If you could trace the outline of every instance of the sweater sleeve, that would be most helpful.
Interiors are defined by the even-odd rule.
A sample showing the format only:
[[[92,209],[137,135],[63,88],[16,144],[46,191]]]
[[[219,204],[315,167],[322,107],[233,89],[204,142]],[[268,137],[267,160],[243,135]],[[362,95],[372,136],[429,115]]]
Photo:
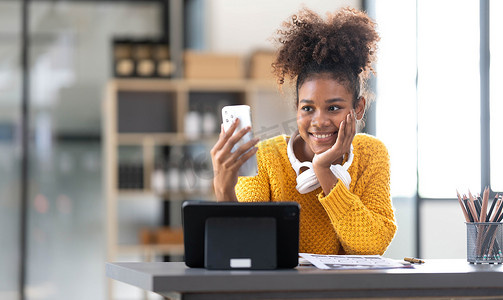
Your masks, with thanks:
[[[319,194],[318,198],[328,215],[344,250],[345,254],[383,254],[389,245],[395,234],[396,227],[390,193],[390,173],[389,156],[384,145],[379,141],[363,159],[367,165],[361,168],[357,178],[352,178],[352,189],[359,192],[351,193],[342,182],[338,182],[328,195]]]
[[[264,154],[265,150],[264,151],[264,146],[259,144],[259,148],[257,152],[258,172],[257,176],[249,177],[239,177],[238,182],[235,188],[236,195],[239,202],[266,202],[270,201],[270,184],[267,169],[267,158]]]

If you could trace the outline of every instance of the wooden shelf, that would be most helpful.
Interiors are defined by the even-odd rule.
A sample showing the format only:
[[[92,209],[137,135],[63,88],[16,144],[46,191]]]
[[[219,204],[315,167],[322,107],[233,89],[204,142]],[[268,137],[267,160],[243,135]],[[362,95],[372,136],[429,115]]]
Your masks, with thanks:
[[[143,79],[134,78],[130,79],[112,79],[109,83],[115,86],[117,90],[124,91],[135,91],[158,92],[176,92],[179,88],[180,84],[180,80],[162,79]]]
[[[149,197],[154,197],[158,196],[152,191],[147,189],[117,189],[118,193],[118,196],[123,198],[130,199],[140,198]]]
[[[117,141],[119,145],[142,145],[146,143],[159,145],[162,144],[171,144],[182,143],[184,139],[184,135],[181,133],[117,133]]]
[[[142,198],[149,197],[155,198],[159,198],[165,200],[177,200],[191,198],[199,198],[206,199],[211,201],[214,200],[213,194],[213,190],[211,188],[208,192],[200,191],[179,191],[173,192],[167,191],[161,194],[156,193],[150,190],[144,189],[118,189],[118,196],[121,200],[126,201],[142,201]]]
[[[188,80],[182,79],[135,79],[115,79],[111,80],[111,84],[115,85],[118,90],[125,91],[163,92],[181,92],[189,90],[192,91],[205,91],[209,92],[213,91],[218,92],[224,91],[229,92],[243,92],[255,89],[273,91],[278,91],[278,85],[272,80],[260,80],[238,79],[220,80],[222,79],[192,79]]]
[[[213,190],[211,188],[208,192],[198,191],[190,191],[170,192],[166,192],[161,196],[165,199],[179,199],[196,198],[207,199],[205,200],[215,201],[213,194]]]
[[[142,145],[146,144],[160,146],[185,145],[189,144],[208,143],[214,143],[218,140],[218,135],[204,136],[197,140],[188,139],[183,133],[117,133],[117,141],[119,145]]]

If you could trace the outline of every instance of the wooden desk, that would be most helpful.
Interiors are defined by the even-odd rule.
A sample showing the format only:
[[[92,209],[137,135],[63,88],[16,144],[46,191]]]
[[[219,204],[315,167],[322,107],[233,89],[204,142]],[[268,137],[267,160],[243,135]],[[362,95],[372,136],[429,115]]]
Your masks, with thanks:
[[[107,263],[106,268],[106,275],[111,278],[164,296],[170,299],[310,299],[357,298],[390,298],[439,297],[481,299],[503,299],[503,265],[492,265],[488,264],[478,265],[469,264],[464,260],[426,260],[426,264],[416,265],[412,268],[371,270],[320,270],[313,267],[300,267],[290,270],[258,271],[211,271],[203,269],[191,269],[186,267],[183,262],[127,263]]]

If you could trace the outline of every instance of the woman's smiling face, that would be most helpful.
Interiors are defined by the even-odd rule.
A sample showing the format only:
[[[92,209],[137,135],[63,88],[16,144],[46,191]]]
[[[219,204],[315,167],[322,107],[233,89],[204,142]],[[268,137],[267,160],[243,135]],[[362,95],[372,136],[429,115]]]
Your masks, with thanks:
[[[299,134],[305,142],[305,146],[303,150],[305,157],[311,159],[315,154],[319,154],[324,152],[334,145],[337,139],[340,123],[343,121],[353,108],[353,93],[349,92],[346,87],[338,81],[322,74],[308,79],[299,87],[298,92],[297,119],[297,123]]]

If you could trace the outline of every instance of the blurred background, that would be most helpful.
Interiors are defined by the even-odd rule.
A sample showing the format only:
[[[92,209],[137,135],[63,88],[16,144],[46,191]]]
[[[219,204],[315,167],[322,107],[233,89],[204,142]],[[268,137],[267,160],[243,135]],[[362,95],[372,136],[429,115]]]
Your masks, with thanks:
[[[377,100],[369,111],[365,132],[375,135],[387,145],[391,157],[392,195],[399,230],[384,256],[399,259],[409,255],[424,258],[466,258],[465,220],[455,199],[456,193],[480,193],[484,186],[490,186],[492,195],[503,190],[502,125],[498,118],[503,114],[503,102],[497,86],[503,79],[500,71],[503,67],[503,20],[494,16],[503,9],[503,2],[494,0],[412,0],[396,1],[374,0],[254,0],[77,0],[2,0],[0,8],[0,299],[157,299],[155,295],[107,280],[104,274],[106,261],[182,261],[180,205],[184,199],[212,200],[209,149],[215,141],[220,122],[219,109],[226,104],[250,104],[252,108],[256,135],[264,139],[282,133],[291,134],[295,126],[294,100],[288,88],[280,92],[270,76],[270,65],[275,49],[272,37],[283,21],[304,6],[323,15],[345,5],[363,9],[377,21],[381,39],[375,76],[370,83]]]

